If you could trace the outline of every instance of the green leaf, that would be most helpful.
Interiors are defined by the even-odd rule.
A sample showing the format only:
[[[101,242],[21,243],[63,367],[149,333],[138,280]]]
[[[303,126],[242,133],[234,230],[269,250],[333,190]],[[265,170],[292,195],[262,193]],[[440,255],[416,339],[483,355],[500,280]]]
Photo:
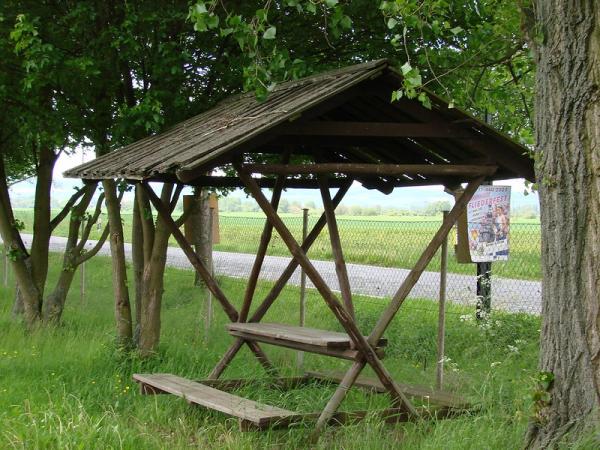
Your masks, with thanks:
[[[208,28],[213,29],[219,26],[219,17],[213,13],[212,12],[208,19],[206,23],[208,27]]]
[[[271,26],[265,31],[262,38],[268,40],[275,39],[276,35],[276,28],[275,26]]]
[[[387,22],[387,26],[389,29],[393,29],[397,24],[398,22],[395,18],[391,17],[393,18],[389,18]]]
[[[409,62],[406,62],[401,68],[402,74],[405,75],[412,70],[412,67]]]
[[[339,0],[325,0],[325,2],[328,7],[332,7],[336,6],[339,2]]]
[[[458,26],[451,29],[450,30],[455,36],[463,31],[464,31],[462,27]]]

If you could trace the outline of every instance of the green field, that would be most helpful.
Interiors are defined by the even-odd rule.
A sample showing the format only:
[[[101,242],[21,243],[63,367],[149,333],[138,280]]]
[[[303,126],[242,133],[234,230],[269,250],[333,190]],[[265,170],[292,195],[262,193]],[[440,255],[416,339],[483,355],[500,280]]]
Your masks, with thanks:
[[[399,216],[351,217],[340,216],[339,227],[346,261],[350,262],[390,267],[411,268],[439,226],[441,218],[422,216]],[[541,240],[539,224],[529,220],[511,222],[510,249],[510,261],[494,263],[493,273],[498,276],[510,278],[537,280],[541,279],[540,258],[540,245]],[[264,217],[259,213],[227,213],[220,216],[220,243],[215,246],[215,250],[232,252],[255,253],[264,223]],[[309,256],[315,259],[332,259],[328,234],[326,228],[312,247]],[[457,264],[452,250],[456,237],[452,230],[450,244],[449,272],[465,274],[475,274],[474,264]],[[299,214],[283,214],[284,220],[298,240],[301,236],[302,220]],[[269,251],[270,255],[287,256],[289,252],[278,235],[274,232]],[[32,210],[16,210],[16,216],[25,223],[25,231],[30,232],[32,228]],[[125,240],[130,240],[132,215],[124,213]],[[67,232],[67,223],[63,221],[54,234],[65,236]],[[428,269],[434,271],[439,270],[439,259],[436,255]],[[318,215],[314,213],[309,216],[309,225],[316,223]],[[96,229],[91,238],[97,238],[101,232]],[[106,216],[102,222],[106,224]]]
[[[191,272],[167,268],[163,309],[163,332],[159,356],[146,361],[115,351],[110,259],[98,257],[87,263],[87,298],[82,302],[79,297],[79,286],[75,282],[67,303],[62,327],[28,334],[9,318],[14,292],[12,286],[0,289],[0,448],[63,449],[154,449],[214,448],[218,449],[307,448],[305,427],[281,431],[239,433],[236,423],[219,414],[188,406],[183,400],[166,396],[141,397],[130,377],[134,372],[169,372],[196,379],[205,377],[232,340],[224,331],[224,315],[217,309],[210,336],[205,336],[201,302]],[[451,360],[447,367],[445,389],[462,394],[476,405],[473,412],[451,419],[385,426],[372,418],[359,424],[327,429],[316,448],[363,449],[401,448],[406,449],[520,449],[530,413],[530,399],[537,362],[540,319],[530,315],[496,313],[486,328],[460,315],[472,315],[473,311],[450,305],[447,321],[447,355]],[[390,340],[384,362],[395,378],[407,383],[433,384],[436,349],[437,305],[431,301],[407,300],[385,336]],[[241,392],[250,398],[294,410],[313,411],[322,408],[333,390],[314,386],[284,392],[258,387]],[[288,287],[265,320],[296,323],[298,290]],[[307,325],[319,328],[340,329],[313,290],[307,300]],[[356,306],[359,325],[365,332],[373,326],[385,301],[357,297]],[[226,377],[264,377],[261,367],[245,350],[226,373]],[[352,391],[341,409],[380,408],[388,405],[386,397]],[[296,374],[295,351],[266,346],[267,352],[286,375]],[[307,354],[304,361],[306,370],[338,370],[348,367],[348,362]],[[242,280],[219,279],[225,291],[233,299],[241,299],[244,284]],[[60,259],[53,255],[51,279],[55,278]],[[260,283],[258,296],[264,293],[270,284]]]

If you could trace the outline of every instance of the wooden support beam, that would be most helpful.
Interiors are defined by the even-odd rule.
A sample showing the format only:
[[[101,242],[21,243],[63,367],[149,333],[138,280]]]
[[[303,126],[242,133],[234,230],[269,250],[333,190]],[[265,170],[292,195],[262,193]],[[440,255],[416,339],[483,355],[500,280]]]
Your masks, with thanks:
[[[259,306],[250,319],[249,322],[257,322],[262,319],[289,281],[298,266],[298,260],[292,259],[263,301]],[[218,378],[230,363],[241,348],[243,344],[244,340],[239,337],[230,347],[210,373],[209,378],[214,379]],[[326,224],[325,214],[323,213],[303,242],[302,249],[307,252],[315,241]],[[333,200],[334,207],[337,207],[349,189],[352,183],[348,182],[345,186],[341,187],[336,194]]]
[[[370,175],[374,176],[395,175],[419,175],[461,176],[470,178],[483,175],[489,176],[496,172],[497,166],[464,165],[444,164],[371,164],[349,163],[317,163],[313,164],[246,164],[243,169],[251,173],[268,174],[323,174],[342,173],[356,175]]]
[[[168,208],[155,193],[152,189],[145,181],[140,184],[154,207],[164,220],[167,227],[178,243],[192,265],[204,281],[210,291],[217,299],[223,308],[229,319],[233,322],[237,321],[239,315],[235,307],[231,304],[199,257],[195,252],[173,219]],[[248,345],[259,361],[268,372],[273,373],[277,372],[274,366],[270,363],[268,358],[256,343],[248,341]]]
[[[320,186],[321,194],[330,237],[331,246],[335,264],[335,268],[342,298],[345,307],[347,311],[355,321],[355,314],[353,304],[349,279],[343,253],[336,217],[329,190],[327,179],[324,175],[319,175],[318,179]]]
[[[301,136],[326,136],[345,137],[345,136],[391,138],[420,137],[443,138],[466,138],[474,136],[467,129],[448,123],[422,123],[374,122],[340,121],[313,121],[301,123],[293,123],[280,128],[276,131],[282,135]]]
[[[382,336],[400,307],[412,289],[446,237],[452,227],[481,183],[486,179],[482,176],[470,182],[461,196],[457,201],[430,242],[413,268],[409,273],[376,324],[368,339],[370,343],[377,342]]]
[[[260,273],[272,235],[273,225],[268,221],[266,221],[261,236],[256,256],[247,284],[243,301],[238,320],[240,322],[245,322],[248,316],[249,311],[254,295]],[[286,175],[278,175],[276,183],[272,194],[271,203],[274,210],[277,210],[285,182]],[[283,164],[289,161],[290,152],[286,152],[282,159]]]
[[[241,188],[245,187],[238,177],[218,176],[201,176],[187,183],[189,186],[204,187],[220,187]],[[313,189],[320,189],[316,179],[288,179],[286,183],[286,188]],[[267,188],[274,189],[276,184],[276,178],[261,178],[256,180],[258,185],[263,189]],[[340,188],[353,180],[345,177],[330,178],[330,187],[335,188]],[[178,182],[173,176],[170,180]],[[165,180],[147,180],[150,181],[167,181]]]
[[[395,403],[404,407],[409,414],[418,414],[413,406],[400,390],[376,354],[374,349],[360,332],[355,322],[340,302],[332,292],[281,219],[274,210],[250,175],[237,163],[233,163],[240,177],[267,217],[271,222],[292,254],[302,267],[331,310],[350,337],[363,358],[369,363],[383,384],[389,391]]]

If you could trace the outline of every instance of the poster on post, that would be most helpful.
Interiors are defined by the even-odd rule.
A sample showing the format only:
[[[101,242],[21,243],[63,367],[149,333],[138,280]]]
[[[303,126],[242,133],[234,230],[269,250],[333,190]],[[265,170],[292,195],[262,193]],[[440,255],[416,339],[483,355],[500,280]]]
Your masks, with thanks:
[[[467,224],[470,255],[473,262],[488,262],[508,260],[509,248],[510,204],[510,196],[511,190],[510,186],[481,185],[467,205]]]

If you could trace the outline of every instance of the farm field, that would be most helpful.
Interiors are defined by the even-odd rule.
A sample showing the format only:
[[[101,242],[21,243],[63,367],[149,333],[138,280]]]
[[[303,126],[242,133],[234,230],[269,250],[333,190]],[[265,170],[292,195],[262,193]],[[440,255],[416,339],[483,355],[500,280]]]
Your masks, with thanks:
[[[428,216],[379,216],[369,217],[339,216],[339,226],[346,262],[388,267],[411,268],[439,226],[441,218]],[[509,261],[494,263],[493,273],[500,277],[530,280],[541,280],[540,255],[541,236],[538,222],[525,219],[511,222],[510,252]],[[220,243],[213,247],[218,251],[256,253],[265,218],[259,213],[225,213],[220,215]],[[310,250],[309,257],[316,259],[328,260],[333,258],[326,228]],[[452,250],[457,234],[452,230],[450,238],[449,272],[464,274],[475,274],[474,264],[458,264]],[[296,238],[301,239],[302,220],[300,214],[283,214],[283,218]],[[268,254],[280,256],[288,256],[289,252],[277,234],[274,232]],[[25,232],[31,232],[33,219],[32,210],[15,210],[16,217],[24,222]],[[132,215],[124,212],[123,219],[126,241],[130,240]],[[59,236],[66,236],[68,222],[64,221],[54,232]],[[435,256],[427,270],[435,271],[439,269],[439,257]],[[318,218],[318,214],[314,213],[309,216],[309,228]],[[95,239],[100,236],[101,230],[94,230],[90,239]],[[171,245],[177,245],[172,238]]]
[[[202,303],[191,272],[167,268],[163,306],[163,329],[159,356],[144,361],[116,349],[112,341],[114,333],[110,259],[96,257],[86,267],[88,297],[81,302],[77,280],[69,296],[62,326],[54,330],[40,329],[27,336],[21,326],[10,319],[10,309],[14,293],[12,286],[0,290],[0,448],[180,449],[192,447],[242,449],[265,448],[306,448],[306,428],[260,433],[239,433],[236,423],[218,414],[189,406],[181,399],[168,396],[143,397],[138,394],[130,375],[136,372],[168,372],[197,379],[205,377],[232,340],[224,331],[225,318],[216,305],[210,338],[204,335]],[[540,323],[538,318],[528,315],[495,313],[488,326],[480,327],[472,320],[472,311],[450,305],[447,318],[447,367],[445,388],[465,396],[477,406],[471,413],[447,420],[393,425],[384,425],[374,420],[327,430],[317,448],[371,449],[389,448],[424,449],[491,449],[520,448],[531,410],[530,395],[533,391]],[[390,341],[384,362],[396,379],[405,382],[432,385],[434,378],[436,351],[437,304],[413,299],[406,302],[386,335]],[[309,387],[286,392],[279,392],[258,387],[244,390],[243,394],[253,399],[295,410],[308,411],[321,409],[332,392],[329,388]],[[319,328],[339,329],[320,298],[310,290],[307,300],[307,325]],[[296,323],[298,290],[288,287],[281,301],[276,303],[265,320],[277,320],[284,315],[289,323]],[[358,297],[356,304],[358,323],[362,330],[371,330],[385,301]],[[247,351],[243,352],[226,373],[226,377],[264,377],[264,372]],[[388,404],[385,396],[368,395],[353,391],[341,409],[378,408]],[[280,348],[264,347],[285,376],[297,373],[295,352]],[[305,370],[339,370],[348,366],[347,362],[305,354]],[[244,281],[221,278],[220,282],[231,299],[241,299]],[[60,257],[53,255],[51,277],[55,277]],[[264,293],[270,284],[261,282],[257,295]]]

